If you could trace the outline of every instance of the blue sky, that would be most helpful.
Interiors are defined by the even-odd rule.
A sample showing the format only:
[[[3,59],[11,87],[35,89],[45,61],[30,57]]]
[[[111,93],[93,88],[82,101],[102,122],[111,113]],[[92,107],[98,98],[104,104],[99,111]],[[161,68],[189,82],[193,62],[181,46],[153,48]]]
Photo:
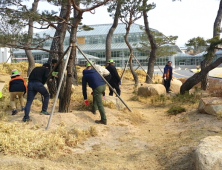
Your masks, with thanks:
[[[177,45],[183,47],[186,42],[190,39],[198,36],[203,37],[206,39],[212,38],[213,34],[213,26],[219,6],[219,0],[184,0],[180,1],[172,2],[172,0],[150,0],[150,4],[152,2],[156,3],[156,8],[148,13],[150,27],[158,30],[166,35],[171,35],[178,36]],[[82,22],[87,25],[102,24],[112,23],[112,19],[107,12],[106,7],[101,7],[95,10],[95,14],[91,14],[90,12],[84,13]],[[40,8],[42,9],[46,7],[49,8],[44,2],[40,2]],[[141,19],[135,23],[143,25],[143,19]]]

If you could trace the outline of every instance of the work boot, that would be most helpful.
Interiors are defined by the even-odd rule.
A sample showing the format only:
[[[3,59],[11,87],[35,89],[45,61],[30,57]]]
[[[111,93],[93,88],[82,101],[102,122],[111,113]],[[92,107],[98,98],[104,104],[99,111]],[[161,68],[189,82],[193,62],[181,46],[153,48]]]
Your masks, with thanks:
[[[31,121],[32,120],[28,118],[28,119],[23,118],[22,121],[25,122]]]
[[[21,111],[24,111],[25,109],[25,107],[23,107],[22,106]]]
[[[15,109],[13,109],[12,114],[13,115],[17,114],[19,112]]]
[[[39,113],[41,113],[45,115],[51,115],[46,111],[42,111]]]
[[[96,120],[95,123],[100,124],[108,125],[107,124],[107,122],[105,121],[100,120]]]

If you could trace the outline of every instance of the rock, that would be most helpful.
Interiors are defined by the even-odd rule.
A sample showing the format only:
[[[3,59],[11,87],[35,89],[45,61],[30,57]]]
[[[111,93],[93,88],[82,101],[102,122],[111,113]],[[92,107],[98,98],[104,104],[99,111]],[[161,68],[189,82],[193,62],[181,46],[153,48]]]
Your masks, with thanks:
[[[171,91],[175,93],[180,93],[180,89],[182,85],[182,82],[180,80],[174,79],[171,81],[170,90]]]
[[[138,95],[141,96],[148,97],[146,96],[160,95],[164,95],[166,94],[166,90],[164,86],[161,84],[147,84],[145,85],[144,85],[138,88]]]
[[[198,111],[201,113],[205,113],[213,115],[220,117],[222,116],[222,99],[217,97],[207,97],[209,98],[204,98],[200,99],[199,105],[198,107]]]
[[[218,136],[208,136],[200,141],[200,143],[197,147],[195,151],[194,157],[195,163],[195,169],[198,170],[221,170],[222,168],[222,137]]]
[[[110,103],[110,102],[114,104],[118,110],[121,110],[125,108],[125,105],[121,102],[119,98],[114,96],[105,96],[105,100],[102,100],[106,103]]]

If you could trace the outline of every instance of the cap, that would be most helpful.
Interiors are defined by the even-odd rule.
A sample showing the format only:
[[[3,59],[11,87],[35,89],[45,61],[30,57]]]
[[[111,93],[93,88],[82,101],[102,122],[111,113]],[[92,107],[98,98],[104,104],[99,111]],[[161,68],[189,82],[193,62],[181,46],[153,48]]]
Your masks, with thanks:
[[[109,59],[107,63],[116,63],[112,60],[114,59],[110,59],[110,61]]]
[[[87,67],[91,66],[90,62],[93,64],[95,64],[95,62],[93,61],[91,61],[86,63],[86,67]]]
[[[17,69],[13,69],[12,72],[12,73],[11,77],[16,76],[21,74],[22,73],[17,70]]]

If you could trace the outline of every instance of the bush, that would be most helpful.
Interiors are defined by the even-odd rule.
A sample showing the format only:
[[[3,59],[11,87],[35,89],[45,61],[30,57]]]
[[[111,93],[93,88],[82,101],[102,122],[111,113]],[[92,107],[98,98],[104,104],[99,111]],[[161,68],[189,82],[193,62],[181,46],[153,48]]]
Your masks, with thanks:
[[[170,115],[174,115],[184,112],[186,112],[186,109],[180,106],[173,106],[166,112],[169,113]]]
[[[178,94],[174,96],[173,95],[172,102],[173,103],[179,103],[177,102],[185,104],[188,103],[195,104],[195,103],[200,101],[198,100],[202,97],[196,93],[188,94],[190,93],[184,93],[186,94],[181,95],[183,94]]]

